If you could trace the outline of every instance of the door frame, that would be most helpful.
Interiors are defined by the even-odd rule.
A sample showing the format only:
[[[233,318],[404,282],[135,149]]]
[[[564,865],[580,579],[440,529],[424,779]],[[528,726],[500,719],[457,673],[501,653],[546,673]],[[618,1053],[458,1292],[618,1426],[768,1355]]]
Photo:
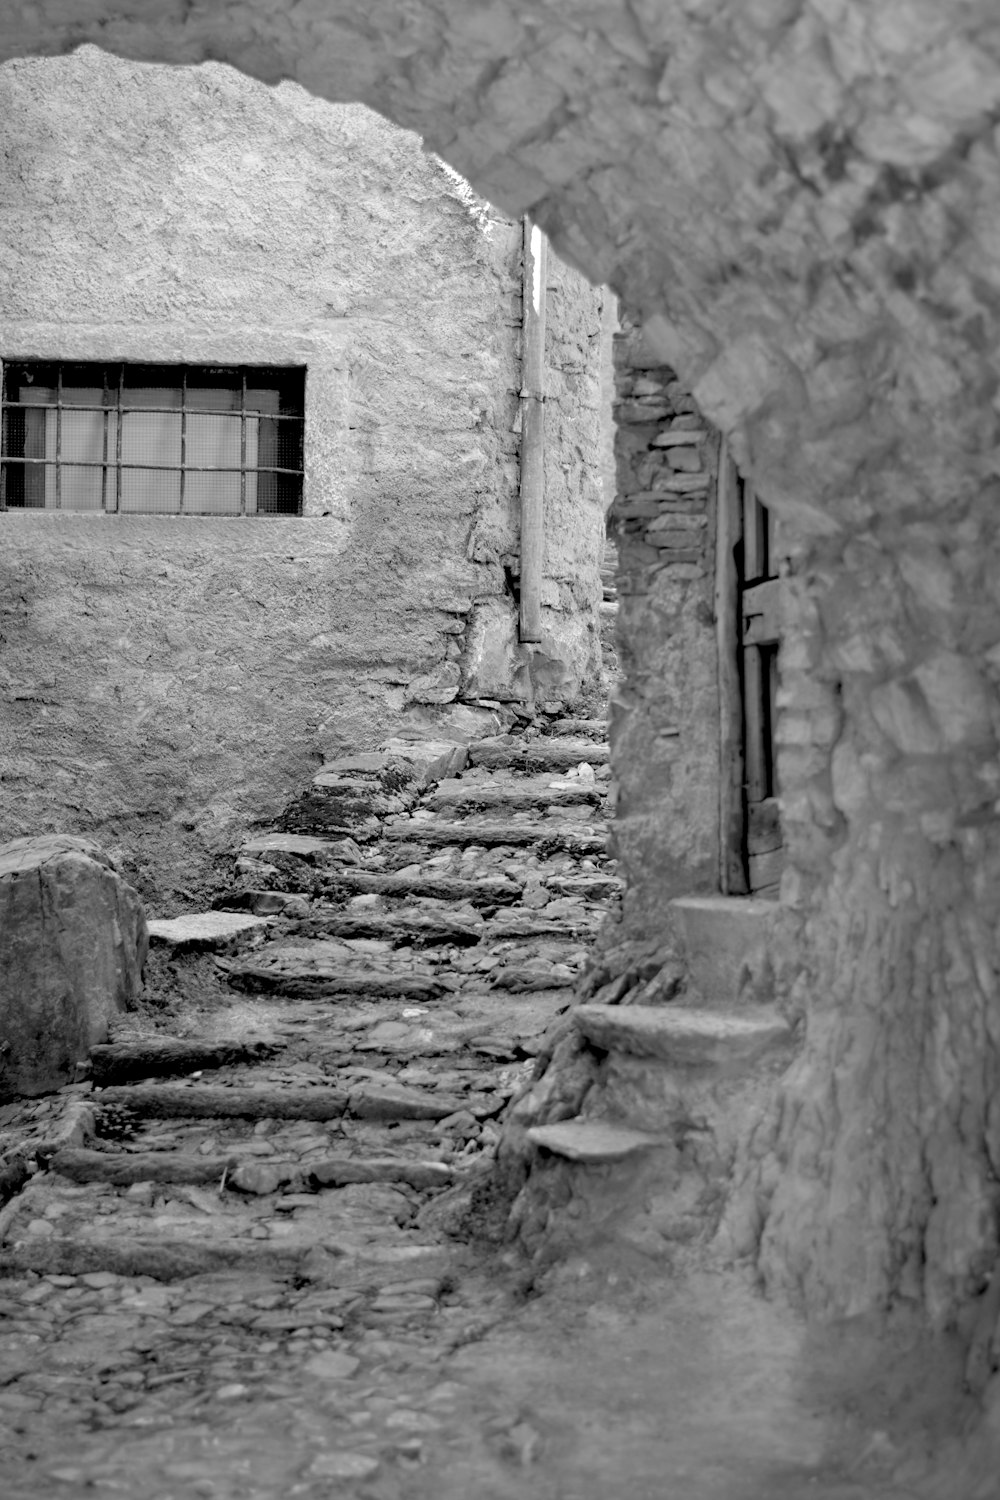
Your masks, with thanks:
[[[776,716],[777,664],[782,628],[782,586],[773,552],[773,517],[758,499],[751,484],[740,477],[724,439],[720,451],[716,521],[715,611],[718,654],[719,716],[719,881],[722,894],[775,896],[783,862],[774,737]]]
[[[724,436],[720,447],[716,504],[715,612],[718,664],[719,739],[719,887],[723,895],[745,895],[749,894],[745,850],[745,831],[743,694],[740,669],[741,634],[739,576],[737,549],[742,540],[742,506],[740,502],[738,473],[729,451],[728,440]]]

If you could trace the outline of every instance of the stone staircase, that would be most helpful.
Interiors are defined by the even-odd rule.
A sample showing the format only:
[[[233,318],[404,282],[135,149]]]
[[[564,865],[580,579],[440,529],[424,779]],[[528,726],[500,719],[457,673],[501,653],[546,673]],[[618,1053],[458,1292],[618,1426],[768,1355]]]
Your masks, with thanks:
[[[724,1213],[741,1147],[773,1099],[775,1084],[794,1056],[797,1031],[772,1004],[771,946],[777,909],[770,902],[709,896],[681,898],[671,903],[676,950],[650,978],[642,972],[616,976],[597,989],[596,998],[573,1006],[536,1079],[508,1110],[501,1158],[521,1164],[526,1177],[511,1214],[512,1228],[528,1252],[546,1259],[606,1243],[660,1257],[673,1255],[681,1244],[712,1242]]]
[[[463,1208],[477,1185],[487,1193],[505,1106],[525,1082],[552,1026],[584,971],[593,937],[619,891],[606,849],[607,750],[604,723],[541,713],[533,717],[496,706],[504,732],[466,743],[391,741],[382,749],[325,764],[274,827],[254,833],[236,854],[233,881],[211,909],[150,922],[149,1003],[92,1052],[90,1077],[51,1100],[13,1105],[0,1116],[0,1165],[18,1162],[13,1195],[0,1213],[0,1275],[193,1277],[266,1275],[284,1282],[378,1289],[419,1274],[432,1283],[453,1249],[435,1216]],[[412,1315],[442,1310],[425,1288]]]

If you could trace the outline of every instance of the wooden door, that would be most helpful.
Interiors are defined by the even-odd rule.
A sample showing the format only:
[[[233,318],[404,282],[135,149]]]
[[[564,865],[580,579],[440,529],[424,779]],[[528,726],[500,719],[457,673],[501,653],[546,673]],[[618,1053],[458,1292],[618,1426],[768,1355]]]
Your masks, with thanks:
[[[743,528],[742,568],[739,583],[739,612],[741,637],[745,796],[745,839],[748,885],[751,894],[776,895],[783,861],[774,734],[781,625],[781,588],[775,554],[773,516],[756,496],[749,482],[739,481]]]
[[[773,518],[729,459],[724,446],[720,461],[718,504],[716,614],[718,633],[721,728],[720,770],[721,890],[728,894],[777,895],[783,860],[774,736],[781,622],[781,585],[778,577]]]

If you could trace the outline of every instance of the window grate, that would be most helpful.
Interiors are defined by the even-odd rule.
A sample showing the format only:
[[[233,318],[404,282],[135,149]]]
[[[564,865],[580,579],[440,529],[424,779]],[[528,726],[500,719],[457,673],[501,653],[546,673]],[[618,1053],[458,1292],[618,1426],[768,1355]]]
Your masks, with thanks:
[[[0,509],[58,509],[88,512],[203,515],[302,514],[305,369],[300,368],[183,366],[12,361],[4,363],[0,460]]]

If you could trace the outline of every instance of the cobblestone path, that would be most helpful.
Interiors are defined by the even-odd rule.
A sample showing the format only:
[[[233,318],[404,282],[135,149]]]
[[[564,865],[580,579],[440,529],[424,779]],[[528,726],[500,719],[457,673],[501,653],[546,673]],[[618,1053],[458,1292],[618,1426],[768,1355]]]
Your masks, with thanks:
[[[606,846],[607,750],[601,723],[544,720],[454,754],[447,746],[401,746],[326,766],[277,827],[248,841],[217,909],[153,923],[147,1001],[90,1060],[88,1077],[56,1096],[0,1109],[0,1449],[5,1500],[118,1495],[133,1500],[514,1500],[861,1500],[877,1491],[842,1482],[822,1465],[829,1429],[798,1397],[794,1337],[746,1287],[710,1277],[674,1285],[655,1269],[569,1263],[535,1283],[532,1270],[496,1237],[504,1206],[493,1201],[493,1168],[501,1111],[531,1073],[546,1030],[571,997],[596,929],[619,891]]]

